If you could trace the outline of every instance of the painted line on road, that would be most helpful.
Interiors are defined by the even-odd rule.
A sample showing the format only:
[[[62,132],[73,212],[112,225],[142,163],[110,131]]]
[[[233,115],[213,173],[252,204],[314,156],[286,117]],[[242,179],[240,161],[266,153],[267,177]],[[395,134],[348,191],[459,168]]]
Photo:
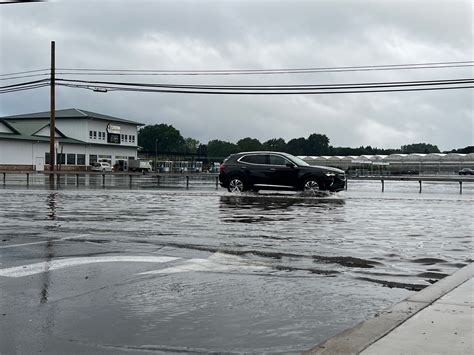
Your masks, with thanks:
[[[98,263],[121,262],[131,262],[154,263],[164,263],[181,259],[176,257],[158,256],[104,256],[102,257],[82,257],[61,259],[14,267],[0,269],[0,276],[15,278],[18,278],[70,267]]]
[[[250,264],[239,256],[227,255],[220,253],[215,253],[206,259],[202,259],[198,258],[186,260],[182,264],[166,268],[139,273],[139,275],[167,274],[187,272],[236,272],[269,270],[269,265],[260,265]]]
[[[65,241],[69,239],[74,239],[89,236],[87,235],[80,235],[78,236],[73,236],[65,237],[58,239],[47,240],[34,242],[17,244],[8,245],[4,246],[0,246],[0,249],[12,248],[16,247],[20,247],[32,245],[44,244],[50,242],[54,242]]]

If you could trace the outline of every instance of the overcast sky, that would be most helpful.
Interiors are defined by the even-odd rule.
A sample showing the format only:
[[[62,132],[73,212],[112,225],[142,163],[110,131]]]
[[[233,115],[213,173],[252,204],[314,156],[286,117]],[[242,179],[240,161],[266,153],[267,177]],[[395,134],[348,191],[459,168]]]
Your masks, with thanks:
[[[50,40],[56,41],[57,67],[76,68],[203,70],[208,69],[258,69],[376,65],[473,60],[473,1],[385,1],[381,0],[323,1],[81,1],[70,0],[44,3],[0,5],[1,74],[46,68],[50,65]],[[436,144],[443,150],[473,145],[473,89],[426,92],[289,96],[217,96],[119,92],[105,94],[70,88],[58,87],[56,109],[75,107],[150,124],[168,123],[180,130],[183,136],[195,138],[204,143],[215,138],[232,141],[248,136],[262,140],[281,137],[287,140],[315,133],[327,134],[333,146],[352,146],[369,145],[385,148],[420,142]],[[161,83],[242,84],[307,84],[464,78],[474,77],[472,68],[419,70],[224,77],[134,77],[128,80]],[[0,116],[49,110],[49,90],[44,88],[35,90],[0,95]]]

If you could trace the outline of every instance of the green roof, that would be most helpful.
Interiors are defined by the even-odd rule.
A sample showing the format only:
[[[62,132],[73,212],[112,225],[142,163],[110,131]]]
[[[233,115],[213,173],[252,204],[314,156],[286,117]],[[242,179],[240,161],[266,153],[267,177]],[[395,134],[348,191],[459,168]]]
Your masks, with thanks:
[[[11,127],[12,127],[21,134],[26,135],[32,135],[40,130],[44,127],[49,124],[49,120],[21,120],[19,121],[8,121]]]
[[[70,118],[95,119],[120,122],[142,126],[145,124],[134,121],[115,117],[93,112],[81,109],[73,108],[69,108],[71,109],[55,110],[55,118],[63,118],[68,119]],[[41,112],[25,114],[9,116],[1,117],[0,119],[5,120],[28,120],[45,119],[49,120],[50,116],[50,111],[44,111],[46,112]]]
[[[50,141],[49,137],[39,136],[33,136],[22,134],[0,133],[0,139],[24,140],[27,141],[41,141],[48,142]],[[56,141],[60,143],[81,144],[87,144],[86,142],[78,140],[72,138],[68,138],[56,137]]]

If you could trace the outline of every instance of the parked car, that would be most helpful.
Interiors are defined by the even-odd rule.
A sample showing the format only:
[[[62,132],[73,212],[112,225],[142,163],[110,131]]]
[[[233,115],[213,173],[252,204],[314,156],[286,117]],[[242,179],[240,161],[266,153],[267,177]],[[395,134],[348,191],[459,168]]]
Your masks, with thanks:
[[[239,192],[251,189],[257,191],[261,189],[284,190],[288,189],[293,190],[299,190],[316,191],[323,190],[336,192],[345,189],[346,178],[344,171],[339,169],[329,167],[317,166],[311,166],[301,159],[286,153],[261,151],[263,152],[245,152],[231,155],[221,164],[219,177],[220,185],[232,192]]]
[[[459,175],[474,175],[474,170],[469,168],[464,168],[459,171]]]
[[[92,166],[91,170],[93,171],[110,172],[112,171],[112,169],[111,165],[107,162],[95,162],[97,163],[93,163]]]

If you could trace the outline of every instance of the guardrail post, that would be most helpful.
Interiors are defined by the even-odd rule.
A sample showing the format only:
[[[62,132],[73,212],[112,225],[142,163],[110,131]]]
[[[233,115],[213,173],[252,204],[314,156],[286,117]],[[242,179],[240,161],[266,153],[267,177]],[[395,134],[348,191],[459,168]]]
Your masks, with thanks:
[[[382,192],[384,192],[384,180],[383,179],[381,180],[382,186]]]
[[[76,184],[78,187],[79,183],[79,175],[80,174],[76,173]]]
[[[459,181],[460,189],[460,194],[462,194],[462,181]]]
[[[4,171],[3,176],[3,183],[5,186],[6,182],[6,174]]]
[[[130,173],[129,178],[129,185],[131,188],[132,184],[132,176]]]
[[[188,190],[189,186],[189,176],[186,176],[186,187]]]
[[[347,192],[348,186],[348,180],[346,177],[345,185],[345,189]]]
[[[102,185],[105,186],[105,174],[102,174]]]
[[[155,176],[157,177],[157,185],[159,188],[160,184],[160,175]]]
[[[218,176],[216,176],[215,179],[216,185],[216,189],[218,189]]]
[[[29,184],[29,173],[26,173],[27,177],[27,187]]]
[[[60,183],[60,175],[58,174],[56,174],[57,184],[59,187]]]
[[[419,193],[423,192],[422,191],[422,180],[419,180]]]

